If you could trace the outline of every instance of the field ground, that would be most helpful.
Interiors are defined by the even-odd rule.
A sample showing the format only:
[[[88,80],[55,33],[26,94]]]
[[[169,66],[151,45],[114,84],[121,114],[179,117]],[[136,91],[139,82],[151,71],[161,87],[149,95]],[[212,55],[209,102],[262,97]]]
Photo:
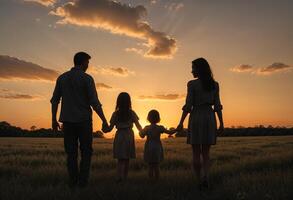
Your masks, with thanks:
[[[116,162],[112,157],[112,140],[106,139],[94,139],[94,151],[91,174],[90,184],[87,188],[71,191],[66,184],[67,175],[65,167],[65,158],[62,138],[0,138],[0,200],[7,200],[44,200],[58,199],[67,200],[83,199],[87,200],[94,199],[120,199],[131,200],[158,199],[162,200],[175,199],[253,199],[293,199],[293,136],[276,136],[272,137],[227,137],[218,139],[218,144],[212,147],[211,153],[212,161],[210,178],[211,188],[207,191],[200,193],[197,188],[195,178],[191,169],[191,147],[185,143],[185,138],[173,138],[164,140],[165,159],[161,164],[161,181],[154,183],[147,179],[147,166],[142,159],[142,154],[144,141],[137,139],[137,159],[131,160],[129,178],[125,184],[115,184]]]

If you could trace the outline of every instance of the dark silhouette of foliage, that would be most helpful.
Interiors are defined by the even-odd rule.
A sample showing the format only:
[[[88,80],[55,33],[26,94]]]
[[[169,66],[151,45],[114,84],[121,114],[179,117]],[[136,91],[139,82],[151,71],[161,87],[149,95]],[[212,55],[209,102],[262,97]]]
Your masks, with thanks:
[[[7,122],[6,121],[2,121],[1,123],[0,121],[0,137],[62,137],[64,136],[62,131],[59,131],[55,132],[51,129],[39,128],[41,129],[31,128],[31,130],[23,129],[19,127],[16,127],[11,125]],[[102,132],[101,131],[97,131],[93,133],[93,137],[98,138],[104,138],[104,136]]]
[[[262,125],[259,125],[254,127],[244,127],[242,126],[226,128],[221,136],[221,137],[230,136],[276,136],[289,135],[293,135],[293,128],[282,127],[278,126],[274,127],[270,125],[266,127]],[[2,121],[0,124],[0,137],[63,137],[63,132],[61,131],[55,132],[51,129],[39,128],[41,129],[32,129],[30,130],[24,129],[10,125],[7,121]],[[181,131],[176,133],[174,137],[186,137],[188,133],[188,129],[184,129]],[[98,131],[93,132],[93,138],[104,138],[104,133],[98,130]]]
[[[276,136],[289,135],[293,135],[293,128],[281,127],[278,126],[274,127],[270,125],[266,127],[262,125],[257,125],[259,126],[251,127],[243,127],[241,126],[239,127],[225,128],[223,134],[219,135],[220,137],[231,136]],[[188,131],[187,129],[183,129],[182,131],[176,133],[175,136],[176,137],[186,137],[188,133]]]

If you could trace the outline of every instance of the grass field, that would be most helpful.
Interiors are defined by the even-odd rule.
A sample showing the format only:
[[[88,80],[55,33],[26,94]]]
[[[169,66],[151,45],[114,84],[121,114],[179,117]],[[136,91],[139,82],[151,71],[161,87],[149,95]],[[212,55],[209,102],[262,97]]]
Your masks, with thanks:
[[[106,139],[94,139],[94,151],[91,174],[90,184],[87,188],[71,191],[66,184],[67,175],[65,167],[65,157],[63,147],[63,140],[59,138],[0,138],[0,200],[7,200],[22,199],[31,200],[62,199],[66,200],[85,199],[112,199],[131,200],[158,199],[162,200],[173,199],[278,199],[293,199],[293,136],[277,136],[273,137],[227,137],[218,139],[218,144],[211,149],[212,164],[210,177],[211,187],[208,191],[202,192],[198,191],[195,178],[191,169],[191,147],[185,143],[185,138],[174,138],[163,140],[165,151],[165,159],[161,164],[161,180],[155,183],[148,180],[147,175],[147,166],[142,159],[142,154],[144,141],[136,140],[137,159],[131,160],[129,178],[125,184],[115,184],[116,162],[112,157],[112,140]]]

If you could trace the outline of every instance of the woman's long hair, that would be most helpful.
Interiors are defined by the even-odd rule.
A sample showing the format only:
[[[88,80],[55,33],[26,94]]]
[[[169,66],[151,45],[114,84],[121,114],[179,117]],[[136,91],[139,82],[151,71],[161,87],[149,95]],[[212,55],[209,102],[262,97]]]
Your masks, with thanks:
[[[199,58],[192,61],[192,67],[195,71],[198,77],[202,83],[204,90],[209,91],[215,89],[215,81],[213,77],[213,73],[212,72],[209,64],[206,59],[202,58]]]
[[[117,120],[120,122],[127,122],[131,117],[131,99],[129,94],[125,92],[123,92],[118,95],[116,104]]]

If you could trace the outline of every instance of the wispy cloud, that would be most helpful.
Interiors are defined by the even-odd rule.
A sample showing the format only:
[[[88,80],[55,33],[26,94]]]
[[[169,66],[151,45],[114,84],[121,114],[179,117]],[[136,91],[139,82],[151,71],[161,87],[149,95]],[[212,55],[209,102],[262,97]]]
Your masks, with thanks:
[[[240,64],[242,65],[235,66],[230,69],[232,72],[240,72],[238,73],[247,72],[251,72],[253,71],[253,67],[252,65],[244,64]]]
[[[51,6],[52,6],[58,1],[56,0],[25,0],[23,1],[29,2],[33,2],[38,3],[44,6],[48,6],[46,7]]]
[[[151,5],[158,3],[158,0],[149,0],[150,4],[153,4]]]
[[[100,67],[99,69],[98,67],[96,71],[101,74],[108,75],[118,76],[123,77],[127,77],[127,76],[135,74],[135,72],[128,69],[124,67]]]
[[[230,71],[239,73],[248,72],[252,74],[259,75],[271,75],[280,72],[288,72],[292,70],[292,66],[280,62],[276,62],[268,66],[263,67],[259,67],[255,68],[251,65],[247,64],[243,64],[230,68]]]
[[[147,13],[145,6],[139,5],[134,7],[127,4],[122,4],[121,2],[109,0],[76,0],[65,4],[56,8],[55,10],[50,12],[52,14],[63,18],[56,23],[63,24],[72,24],[82,26],[88,26],[109,31],[114,34],[123,34],[130,37],[139,38],[147,41],[149,48],[143,55],[146,57],[159,58],[172,58],[177,49],[176,40],[163,32],[156,31],[150,26],[148,22],[143,19]]]
[[[278,62],[276,62],[268,66],[258,69],[256,73],[262,75],[268,75],[279,72],[283,72],[288,71],[292,69],[292,66],[290,66],[286,64]]]
[[[56,71],[51,69],[45,68],[39,65],[19,59],[17,58],[4,55],[0,55],[0,79],[19,79],[38,80],[53,81],[58,77],[59,73]]]
[[[96,83],[96,89],[99,90],[110,90],[114,88],[110,86],[103,83]]]
[[[132,47],[130,48],[125,48],[125,51],[128,52],[133,52],[140,55],[144,55],[144,53],[142,49],[134,48],[136,47]]]
[[[41,96],[37,95],[33,95],[20,93],[10,90],[6,89],[0,89],[0,98],[5,99],[23,100],[37,100],[41,99]]]
[[[165,8],[168,9],[170,11],[178,11],[184,8],[184,4],[181,2],[172,2],[167,4],[166,3]]]
[[[180,100],[185,98],[185,95],[183,94],[158,94],[156,95],[142,95],[138,96],[138,99],[143,100],[158,100],[171,101]]]

